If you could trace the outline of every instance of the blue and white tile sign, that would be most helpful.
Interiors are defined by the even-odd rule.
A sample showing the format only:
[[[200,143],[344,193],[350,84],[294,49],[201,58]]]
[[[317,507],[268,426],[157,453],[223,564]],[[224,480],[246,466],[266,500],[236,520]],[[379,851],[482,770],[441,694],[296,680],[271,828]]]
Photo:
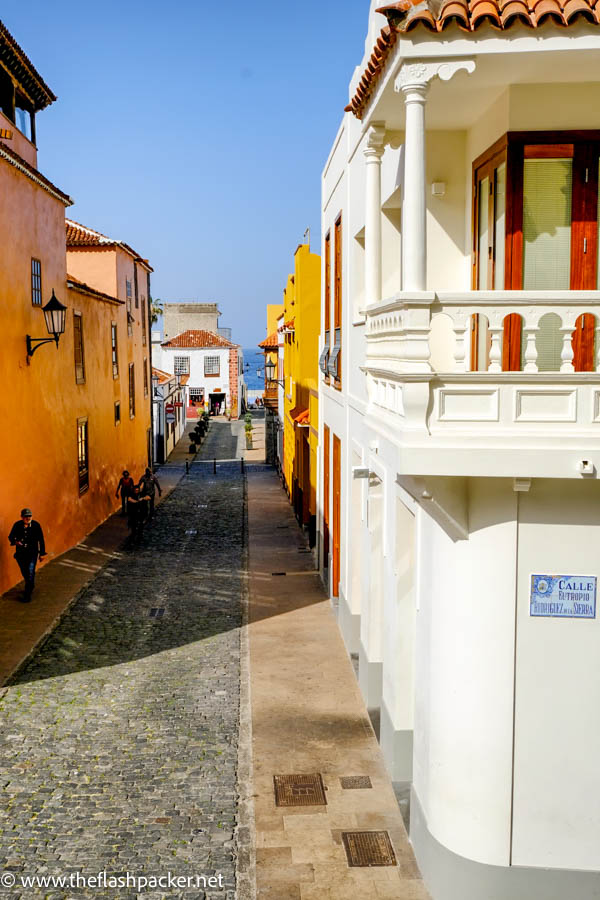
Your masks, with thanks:
[[[596,619],[596,596],[597,580],[596,576],[569,575],[531,575],[530,615],[538,617],[558,617],[586,619]]]

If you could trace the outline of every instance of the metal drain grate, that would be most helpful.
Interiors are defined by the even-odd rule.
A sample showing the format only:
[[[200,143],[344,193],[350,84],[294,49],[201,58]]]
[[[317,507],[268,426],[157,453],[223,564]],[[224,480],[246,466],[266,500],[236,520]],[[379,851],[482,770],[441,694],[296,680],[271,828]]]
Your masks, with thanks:
[[[152,608],[150,611],[150,617],[159,619],[163,617],[165,612],[165,608]]]
[[[272,577],[278,577],[287,576],[287,573],[285,572],[272,572]]]
[[[392,845],[387,831],[380,831],[376,832],[342,832],[342,838],[349,866],[356,867],[395,866],[396,860]]]
[[[275,800],[278,807],[315,806],[327,805],[322,777],[319,773],[309,775],[286,775],[274,776]]]
[[[341,787],[346,790],[355,789],[372,789],[372,784],[369,776],[347,776],[345,777],[340,777]]]

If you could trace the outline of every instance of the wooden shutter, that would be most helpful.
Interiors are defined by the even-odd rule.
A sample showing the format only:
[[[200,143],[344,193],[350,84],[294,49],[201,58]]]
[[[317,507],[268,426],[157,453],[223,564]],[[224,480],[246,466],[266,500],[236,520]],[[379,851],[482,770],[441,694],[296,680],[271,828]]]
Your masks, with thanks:
[[[332,595],[335,597],[339,596],[340,568],[340,527],[341,505],[341,443],[339,438],[334,434],[333,441],[333,536],[332,559]]]
[[[330,547],[329,518],[330,467],[330,432],[329,427],[325,424],[323,435],[323,560],[324,568],[328,568],[329,564],[328,560]]]
[[[574,356],[573,361],[574,368],[576,372],[590,372],[595,371],[595,361],[594,357],[595,341],[595,315],[586,313],[578,317],[572,339],[572,344]]]
[[[504,329],[503,338],[502,367],[503,371],[521,371],[522,329],[522,320],[520,314],[514,313],[506,316],[503,325]]]

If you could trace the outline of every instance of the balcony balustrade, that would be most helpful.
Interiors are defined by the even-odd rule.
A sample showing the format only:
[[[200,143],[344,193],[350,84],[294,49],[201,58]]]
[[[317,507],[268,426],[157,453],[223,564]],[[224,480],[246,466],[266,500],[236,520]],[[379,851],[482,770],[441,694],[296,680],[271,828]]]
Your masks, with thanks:
[[[600,292],[508,292],[491,292],[402,294],[366,309],[367,350],[365,372],[367,376],[370,414],[402,445],[404,470],[416,473],[578,477],[576,461],[595,449],[600,469]]]

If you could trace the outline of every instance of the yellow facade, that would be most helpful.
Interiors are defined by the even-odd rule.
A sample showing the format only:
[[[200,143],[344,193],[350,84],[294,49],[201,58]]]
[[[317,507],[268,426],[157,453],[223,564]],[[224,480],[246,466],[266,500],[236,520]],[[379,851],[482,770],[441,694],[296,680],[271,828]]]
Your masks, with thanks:
[[[319,255],[311,253],[309,244],[301,244],[295,252],[294,274],[289,276],[284,293],[284,446],[283,471],[286,487],[299,521],[314,535],[316,515],[318,420],[318,345],[320,325],[320,304],[321,260]]]

